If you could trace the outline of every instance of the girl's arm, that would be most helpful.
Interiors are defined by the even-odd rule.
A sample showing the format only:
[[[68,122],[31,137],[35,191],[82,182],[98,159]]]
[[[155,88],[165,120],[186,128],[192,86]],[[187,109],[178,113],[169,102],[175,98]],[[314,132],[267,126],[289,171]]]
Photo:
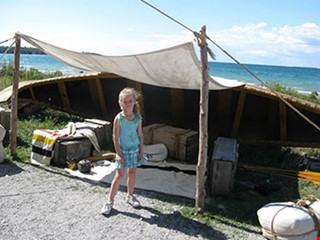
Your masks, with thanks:
[[[143,160],[143,149],[144,143],[143,134],[142,125],[142,121],[139,121],[138,126],[138,130],[137,128],[139,139],[139,143],[140,141],[139,148],[139,153],[140,151],[138,162],[139,160],[139,162]]]
[[[120,164],[124,164],[124,162],[122,154],[120,148],[119,139],[120,127],[119,123],[119,119],[117,116],[114,120],[113,125],[113,141],[115,150],[117,155],[118,155]]]

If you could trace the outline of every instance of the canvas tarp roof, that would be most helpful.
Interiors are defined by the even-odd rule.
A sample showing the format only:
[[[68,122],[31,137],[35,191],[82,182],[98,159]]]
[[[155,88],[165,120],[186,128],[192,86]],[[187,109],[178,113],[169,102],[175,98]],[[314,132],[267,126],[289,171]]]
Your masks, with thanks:
[[[165,49],[148,53],[124,56],[107,56],[90,53],[83,53],[67,50],[36,39],[21,33],[17,33],[20,37],[35,47],[41,50],[52,57],[64,63],[80,69],[98,72],[106,72],[113,73],[120,76],[146,84],[171,88],[188,89],[200,89],[201,76],[200,63],[196,56],[192,42],[186,43]],[[244,85],[245,84],[237,81],[218,79],[214,79],[210,77],[209,89],[214,90],[220,90]]]

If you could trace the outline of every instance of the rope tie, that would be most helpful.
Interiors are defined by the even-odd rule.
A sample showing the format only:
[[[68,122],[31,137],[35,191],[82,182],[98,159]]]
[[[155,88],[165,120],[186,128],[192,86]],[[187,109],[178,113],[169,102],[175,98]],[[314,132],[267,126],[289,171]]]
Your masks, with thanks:
[[[275,214],[272,219],[271,224],[271,233],[273,237],[274,240],[277,240],[277,234],[274,230],[274,222],[277,215],[284,209],[290,206],[293,206],[291,205],[287,206],[285,206],[279,209]]]
[[[15,38],[13,37],[11,38],[0,42],[0,44],[2,44]]]
[[[16,42],[15,40],[7,49],[2,55],[0,58],[0,60],[3,58],[12,47]]]
[[[316,198],[312,195],[307,195],[307,196],[298,201],[295,205],[296,206],[298,206],[308,211],[312,218],[314,222],[316,230],[317,230],[318,234],[319,236],[320,234],[320,221],[317,216],[317,215],[312,207],[310,207],[311,204],[317,201],[320,201],[320,200]]]

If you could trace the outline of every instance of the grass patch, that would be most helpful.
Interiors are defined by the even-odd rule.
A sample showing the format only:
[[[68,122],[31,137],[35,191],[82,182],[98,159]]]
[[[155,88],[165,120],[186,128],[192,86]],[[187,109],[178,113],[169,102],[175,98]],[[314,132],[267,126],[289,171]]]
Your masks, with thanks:
[[[4,144],[6,156],[6,161],[15,161],[27,163],[30,163],[31,147],[33,131],[37,129],[42,129],[61,130],[66,126],[68,122],[82,121],[82,118],[77,116],[72,115],[61,112],[48,109],[44,109],[41,113],[34,115],[28,115],[20,114],[17,124],[17,144],[16,155],[10,156],[9,139],[5,139]]]

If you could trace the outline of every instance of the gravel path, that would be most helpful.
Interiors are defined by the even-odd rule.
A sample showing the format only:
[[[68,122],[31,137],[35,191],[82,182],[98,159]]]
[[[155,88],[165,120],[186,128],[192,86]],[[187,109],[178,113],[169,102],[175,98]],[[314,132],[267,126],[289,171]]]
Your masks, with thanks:
[[[0,167],[0,240],[7,240],[51,239],[78,240],[84,239],[88,240],[113,239],[218,239],[264,239],[259,233],[259,228],[252,232],[247,232],[241,229],[218,222],[211,228],[197,221],[188,219],[180,214],[180,206],[160,200],[158,193],[148,191],[136,190],[137,195],[143,206],[135,210],[125,203],[125,188],[119,190],[113,212],[107,218],[99,213],[106,197],[105,193],[109,190],[109,184],[99,184],[71,177],[60,171],[50,168],[43,168],[17,163],[2,163]]]

